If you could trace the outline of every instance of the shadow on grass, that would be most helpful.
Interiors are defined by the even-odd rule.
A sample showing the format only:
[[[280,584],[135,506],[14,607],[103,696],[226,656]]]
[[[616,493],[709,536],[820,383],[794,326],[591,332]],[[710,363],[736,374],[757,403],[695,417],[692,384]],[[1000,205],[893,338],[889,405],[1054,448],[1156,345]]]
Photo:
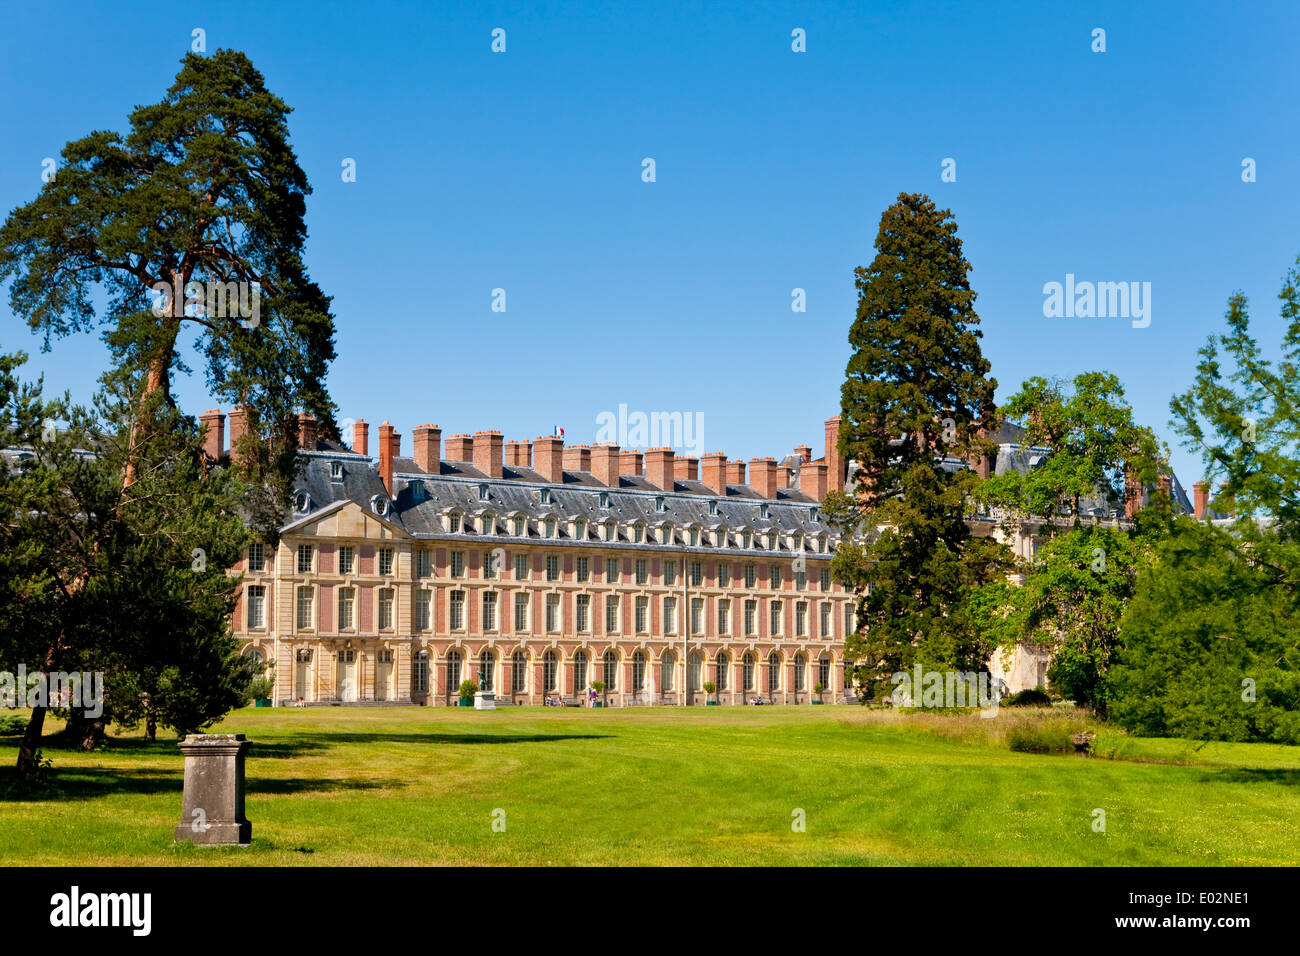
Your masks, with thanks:
[[[175,772],[121,768],[60,768],[56,765],[46,772],[47,787],[42,789],[26,788],[10,793],[15,769],[8,767],[0,768],[0,802],[18,801],[47,802],[88,800],[121,794],[142,795],[177,794],[178,798],[183,791],[183,772],[179,769]],[[259,778],[246,780],[246,794],[284,795],[315,792],[335,792],[400,788],[408,785],[401,781],[380,781],[327,778],[296,778]]]
[[[1273,783],[1289,786],[1300,786],[1300,769],[1258,769],[1240,768],[1205,772],[1200,777],[1202,782],[1262,784]]]
[[[380,733],[324,733],[303,735],[301,741],[308,745],[318,747],[338,744],[371,743],[423,743],[461,745],[542,743],[575,740],[591,740],[604,739],[614,736],[609,734],[543,734],[423,733],[415,732],[408,734]],[[249,754],[256,756],[259,748],[256,744]]]

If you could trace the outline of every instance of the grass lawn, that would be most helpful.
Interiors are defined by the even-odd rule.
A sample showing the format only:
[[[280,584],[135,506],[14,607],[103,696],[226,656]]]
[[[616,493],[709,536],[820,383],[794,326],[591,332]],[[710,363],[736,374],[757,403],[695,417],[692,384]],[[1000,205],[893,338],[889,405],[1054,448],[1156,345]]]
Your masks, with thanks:
[[[1198,750],[1183,741],[1129,739],[1104,731],[1098,748],[1122,760],[1012,752],[1001,737],[1012,722],[1037,719],[1003,710],[998,717],[915,715],[807,706],[605,710],[513,708],[490,713],[430,708],[244,709],[213,730],[244,733],[256,743],[247,762],[247,809],[255,840],[249,849],[172,846],[172,829],[180,820],[183,761],[174,741],[115,736],[101,752],[87,754],[49,749],[51,790],[38,798],[0,801],[0,865],[699,864],[1279,865],[1300,863],[1300,749],[1262,744],[1209,744]],[[0,790],[11,782],[18,738],[0,738]],[[1093,832],[1094,809],[1105,810],[1105,833]],[[805,811],[806,831],[794,832],[795,809]],[[496,809],[504,810],[505,832],[492,830]]]

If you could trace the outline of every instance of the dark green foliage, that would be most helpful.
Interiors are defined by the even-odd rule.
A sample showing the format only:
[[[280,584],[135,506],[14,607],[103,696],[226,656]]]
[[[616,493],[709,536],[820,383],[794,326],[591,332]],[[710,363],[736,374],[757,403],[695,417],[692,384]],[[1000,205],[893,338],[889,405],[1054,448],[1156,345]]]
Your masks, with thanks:
[[[1044,690],[1036,689],[1026,689],[1003,698],[998,702],[1001,707],[1049,707],[1053,704],[1050,697]]]
[[[833,571],[858,597],[858,632],[846,641],[846,654],[857,661],[853,675],[867,697],[888,693],[888,675],[918,663],[938,669],[983,670],[991,645],[967,602],[973,590],[1006,572],[1007,550],[989,538],[973,537],[965,520],[977,476],[967,469],[951,475],[936,459],[943,456],[965,459],[988,449],[978,430],[993,423],[995,383],[979,347],[978,318],[954,219],[925,196],[904,194],[882,215],[873,264],[857,270],[858,310],[848,338],[853,348],[842,391],[840,452],[859,466],[853,493],[829,495],[825,508],[832,521],[861,533],[861,543],[843,542],[834,558]]]

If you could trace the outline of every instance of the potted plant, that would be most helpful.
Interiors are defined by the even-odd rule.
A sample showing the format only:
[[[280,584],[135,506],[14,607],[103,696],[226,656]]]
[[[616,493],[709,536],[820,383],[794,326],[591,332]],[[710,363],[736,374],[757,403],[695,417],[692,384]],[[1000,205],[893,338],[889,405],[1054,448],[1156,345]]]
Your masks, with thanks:
[[[811,702],[814,705],[820,705],[824,703],[821,698],[824,688],[822,684],[816,683],[813,688],[814,694],[816,695],[815,699]]]
[[[464,707],[472,707],[474,703],[474,696],[478,689],[478,685],[475,681],[467,679],[462,681],[459,686],[459,706]]]
[[[712,681],[705,681],[702,686],[707,695],[711,697],[714,695],[716,688],[716,683]],[[706,699],[706,706],[718,706],[718,701],[711,699]]]
[[[604,693],[606,685],[602,680],[592,681],[590,687],[602,698],[597,700],[592,700],[592,707],[604,707]]]

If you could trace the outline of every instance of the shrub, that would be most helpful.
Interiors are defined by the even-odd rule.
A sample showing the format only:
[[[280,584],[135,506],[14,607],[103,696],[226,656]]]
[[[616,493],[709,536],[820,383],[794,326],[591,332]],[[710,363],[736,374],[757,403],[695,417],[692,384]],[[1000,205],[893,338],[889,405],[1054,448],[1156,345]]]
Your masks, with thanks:
[[[1053,705],[1048,694],[1040,689],[1027,689],[1005,697],[999,702],[1000,706],[1009,707],[1023,707],[1027,706],[1038,707],[1049,707]]]
[[[268,698],[272,695],[274,688],[273,682],[270,678],[264,677],[254,679],[249,685],[247,692],[247,702],[251,704],[253,702],[260,699]]]
[[[1018,720],[1007,728],[1005,738],[1008,748],[1014,752],[1037,753],[1063,753],[1072,752],[1074,747],[1069,735],[1077,729],[1074,721],[1064,720]]]
[[[13,736],[22,735],[25,731],[28,724],[28,719],[17,715],[0,716],[0,736]]]
[[[716,683],[712,681],[705,681],[702,686],[706,694],[713,694],[716,688]]]
[[[479,689],[478,683],[470,679],[466,679],[461,682],[459,686],[459,696],[463,699],[473,698]]]

